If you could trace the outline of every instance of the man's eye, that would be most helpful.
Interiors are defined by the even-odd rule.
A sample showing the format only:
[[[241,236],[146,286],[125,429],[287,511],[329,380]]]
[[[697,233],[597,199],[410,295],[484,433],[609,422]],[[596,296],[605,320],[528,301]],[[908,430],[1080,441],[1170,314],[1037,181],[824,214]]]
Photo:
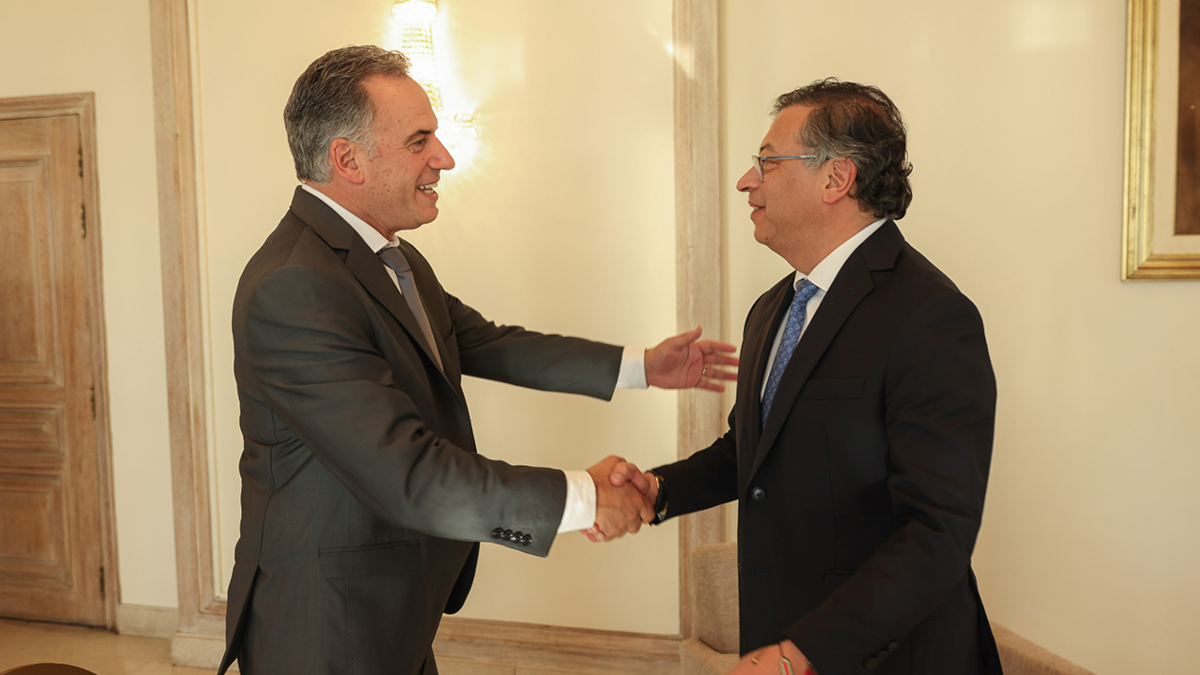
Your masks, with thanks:
[[[423,149],[426,143],[426,139],[422,139],[414,142],[410,147],[415,151],[419,151]]]

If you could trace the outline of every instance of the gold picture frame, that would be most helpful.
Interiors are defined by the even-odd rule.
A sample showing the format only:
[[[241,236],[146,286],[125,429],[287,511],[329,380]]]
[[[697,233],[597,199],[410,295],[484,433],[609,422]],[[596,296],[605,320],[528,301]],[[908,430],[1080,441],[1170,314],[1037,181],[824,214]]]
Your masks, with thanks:
[[[1174,100],[1174,92],[1165,91],[1170,87],[1178,87],[1178,77],[1160,87],[1160,62],[1166,63],[1166,72],[1177,72],[1166,59],[1178,59],[1178,45],[1176,36],[1164,35],[1160,42],[1159,25],[1163,17],[1159,0],[1127,0],[1127,23],[1126,84],[1122,280],[1200,280],[1200,235],[1155,234],[1156,199],[1170,192],[1173,213],[1175,191],[1163,189],[1165,182],[1174,187],[1173,173],[1167,182],[1162,176],[1167,173],[1158,162],[1165,158],[1172,160],[1168,166],[1174,167],[1175,123],[1170,124],[1171,143],[1169,152],[1165,152],[1156,133],[1164,107],[1162,97]],[[1162,0],[1171,16],[1178,16],[1179,0]],[[1164,44],[1175,47],[1170,54],[1162,54]]]

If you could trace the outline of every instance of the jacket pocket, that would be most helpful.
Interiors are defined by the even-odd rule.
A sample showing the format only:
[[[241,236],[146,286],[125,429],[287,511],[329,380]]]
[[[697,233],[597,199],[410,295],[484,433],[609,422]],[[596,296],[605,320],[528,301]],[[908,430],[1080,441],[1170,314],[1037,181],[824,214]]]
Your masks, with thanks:
[[[804,399],[848,399],[859,398],[863,396],[864,379],[826,379],[824,380],[810,380],[805,384],[800,393],[800,397]]]
[[[378,576],[393,576],[416,567],[420,558],[421,546],[419,541],[390,542],[357,547],[339,547],[319,549],[319,565],[321,577],[329,579]]]

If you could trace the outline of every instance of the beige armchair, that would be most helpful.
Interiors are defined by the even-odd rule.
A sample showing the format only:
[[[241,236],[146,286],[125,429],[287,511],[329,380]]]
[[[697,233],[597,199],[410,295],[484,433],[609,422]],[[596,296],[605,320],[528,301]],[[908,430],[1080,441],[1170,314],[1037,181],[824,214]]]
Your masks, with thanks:
[[[700,546],[692,552],[692,590],[697,638],[684,640],[680,647],[682,675],[725,675],[739,660],[737,552],[735,542]],[[1070,662],[993,622],[992,627],[998,646],[1005,675],[1094,675],[1092,672]]]
[[[693,616],[698,638],[686,639],[680,645],[682,675],[724,675],[738,663],[739,655],[737,549],[736,543],[700,545],[691,553]]]

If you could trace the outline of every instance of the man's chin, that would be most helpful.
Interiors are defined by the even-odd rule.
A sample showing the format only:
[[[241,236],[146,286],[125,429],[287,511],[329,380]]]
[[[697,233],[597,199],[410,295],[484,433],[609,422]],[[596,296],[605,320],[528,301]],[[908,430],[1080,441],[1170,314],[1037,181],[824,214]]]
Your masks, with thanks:
[[[436,208],[431,213],[425,212],[400,228],[403,231],[410,231],[415,230],[426,224],[432,222],[437,218],[438,212]]]
[[[763,245],[769,246],[769,239],[768,235],[764,231],[764,229],[756,224],[754,231],[754,237],[757,242]]]

